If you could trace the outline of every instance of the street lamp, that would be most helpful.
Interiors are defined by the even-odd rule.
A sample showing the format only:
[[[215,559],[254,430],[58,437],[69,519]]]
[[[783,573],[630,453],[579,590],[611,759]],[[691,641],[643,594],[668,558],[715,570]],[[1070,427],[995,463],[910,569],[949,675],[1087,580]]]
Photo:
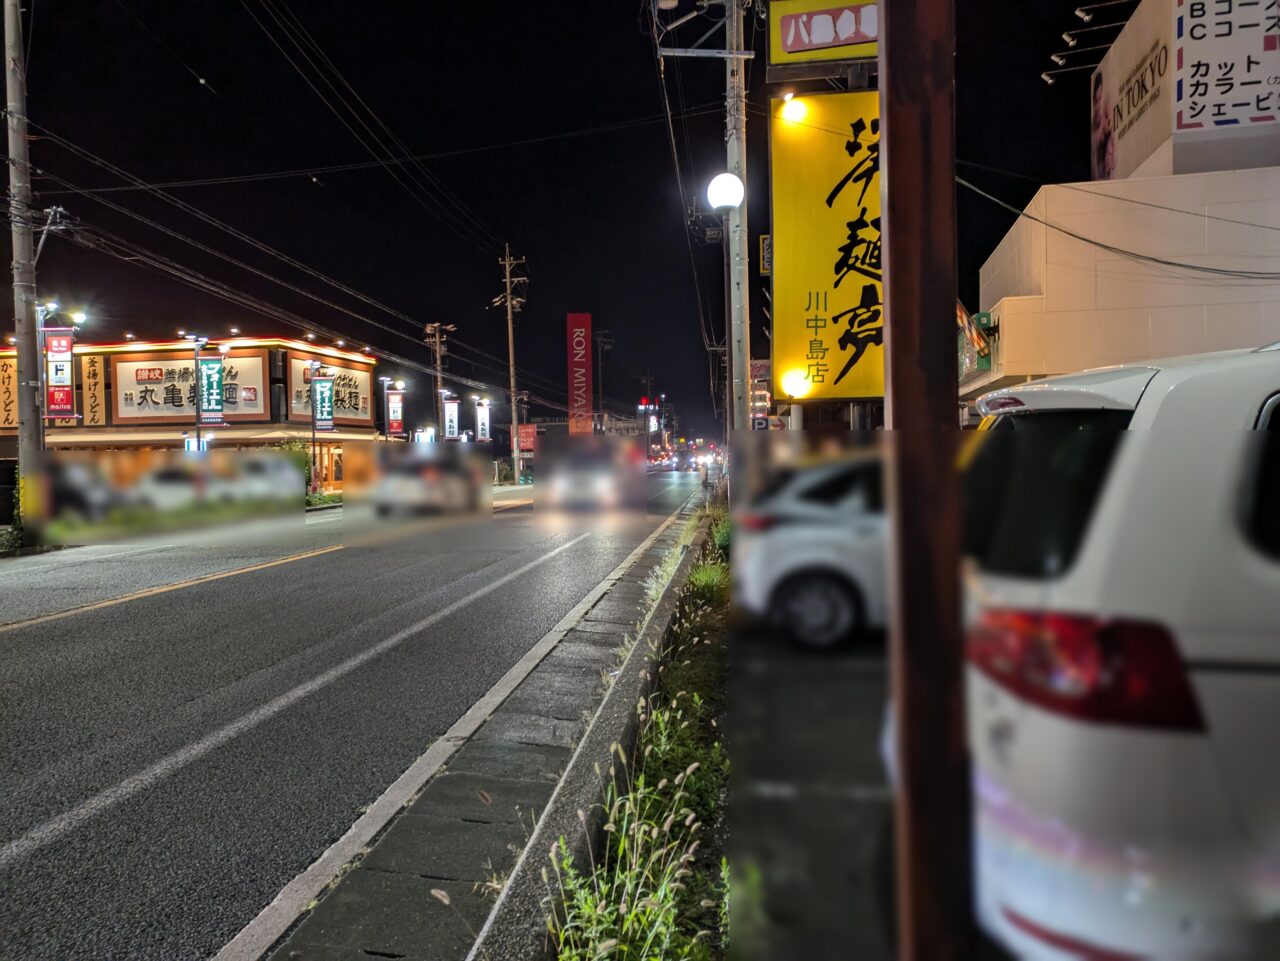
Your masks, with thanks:
[[[60,312],[62,308],[57,300],[51,300],[36,306],[38,323],[36,331],[38,364],[37,377],[41,411],[42,415],[38,427],[40,449],[45,449],[45,435],[48,413],[48,395],[46,379],[47,370],[46,335],[47,331],[55,328],[46,327],[46,321]],[[88,314],[82,310],[77,310],[68,315],[74,328],[87,322]],[[74,392],[74,378],[72,378],[72,389]]]
[[[308,391],[311,409],[311,467],[310,488],[311,492],[318,492],[318,486],[317,430],[316,407],[316,394],[315,381],[322,364],[319,360],[310,360],[307,365],[311,372],[311,385]]]
[[[730,172],[723,172],[718,174],[709,182],[707,190],[707,199],[710,206],[714,209],[729,209],[738,208],[742,203],[745,196],[745,190],[742,180],[736,175]]]
[[[394,378],[387,376],[380,376],[378,379],[381,385],[382,389],[384,413],[384,439],[389,441],[390,437],[389,430],[389,409],[388,390]]]
[[[198,456],[202,450],[202,427],[201,423],[202,401],[200,379],[200,353],[208,343],[209,337],[192,334],[184,334],[185,338],[191,342],[193,347],[193,374],[195,418],[195,451]]]
[[[487,442],[491,440],[489,419],[488,412],[489,400],[479,395],[472,395],[472,399],[475,406],[475,442]]]

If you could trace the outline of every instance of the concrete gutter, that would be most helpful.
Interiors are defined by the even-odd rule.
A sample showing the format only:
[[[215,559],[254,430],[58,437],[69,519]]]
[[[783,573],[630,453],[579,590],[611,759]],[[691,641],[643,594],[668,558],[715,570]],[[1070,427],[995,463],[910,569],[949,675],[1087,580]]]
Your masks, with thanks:
[[[637,704],[650,695],[653,685],[650,652],[663,646],[676,615],[682,589],[707,540],[709,521],[704,518],[675,572],[582,737],[469,953],[465,961],[531,961],[554,956],[547,928],[549,894],[541,873],[562,836],[579,864],[586,864],[588,843],[597,844],[602,824],[602,787],[614,759],[613,745],[618,744],[629,757],[638,733]]]

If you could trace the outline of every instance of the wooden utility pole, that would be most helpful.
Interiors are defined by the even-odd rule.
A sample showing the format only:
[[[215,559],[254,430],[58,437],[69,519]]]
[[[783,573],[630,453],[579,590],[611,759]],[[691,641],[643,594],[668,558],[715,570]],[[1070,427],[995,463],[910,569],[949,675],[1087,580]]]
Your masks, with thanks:
[[[886,420],[891,444],[889,478],[894,540],[890,553],[892,690],[896,724],[899,788],[896,817],[899,938],[899,958],[905,961],[969,961],[972,937],[970,781],[966,743],[960,584],[961,502],[954,455],[958,432],[958,384],[954,317],[957,286],[954,91],[955,26],[953,0],[893,0],[880,6],[879,84],[881,112],[882,208],[885,212]]]
[[[442,362],[444,350],[444,343],[447,339],[443,332],[451,332],[456,330],[456,325],[448,325],[435,322],[425,325],[425,336],[434,353],[436,391],[437,431],[438,439],[443,439],[443,395]]]
[[[511,446],[513,477],[513,482],[519,482],[520,473],[518,428],[519,414],[517,405],[516,368],[514,349],[514,316],[524,302],[524,298],[513,293],[513,285],[524,282],[526,278],[512,275],[512,268],[525,263],[525,258],[512,258],[509,243],[504,245],[504,256],[500,261],[504,269],[504,292],[499,299],[505,304],[508,331],[509,361],[509,377],[511,412]]]
[[[604,410],[603,367],[603,356],[605,352],[612,350],[614,342],[609,330],[595,330],[594,335],[596,350],[596,369],[595,374],[598,390],[600,420],[602,431],[604,426]]]
[[[31,194],[27,126],[25,65],[19,0],[4,0],[5,67],[7,103],[7,142],[9,158],[10,194],[9,206],[12,242],[12,262],[18,396],[18,481],[21,509],[26,522],[23,528],[29,541],[33,529],[35,494],[43,423],[41,419],[43,401],[38,395],[40,381],[39,366],[42,362],[38,346],[38,322],[36,308],[35,257],[31,224]]]

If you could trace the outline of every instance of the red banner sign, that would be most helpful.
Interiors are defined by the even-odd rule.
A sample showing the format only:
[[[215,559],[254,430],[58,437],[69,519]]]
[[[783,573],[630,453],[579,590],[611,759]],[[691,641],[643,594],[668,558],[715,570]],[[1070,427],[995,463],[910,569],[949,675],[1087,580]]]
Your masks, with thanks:
[[[74,403],[74,388],[65,386],[48,386],[47,391],[46,416],[66,417],[74,414],[75,410]]]
[[[392,390],[387,392],[387,402],[388,432],[394,435],[404,434],[403,402],[404,398],[404,392],[400,390]]]
[[[592,379],[592,342],[591,315],[583,313],[568,313],[567,336],[569,414],[569,434],[593,434]]]
[[[537,428],[535,424],[518,424],[518,440],[520,452],[535,452],[537,435]]]

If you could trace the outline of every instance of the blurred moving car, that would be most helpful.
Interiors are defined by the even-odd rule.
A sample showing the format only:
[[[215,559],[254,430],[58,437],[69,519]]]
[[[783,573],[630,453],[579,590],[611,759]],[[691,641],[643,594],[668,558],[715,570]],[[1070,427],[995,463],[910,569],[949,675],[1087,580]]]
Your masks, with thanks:
[[[968,737],[974,762],[978,904],[983,927],[1021,958],[1262,959],[1280,956],[1280,767],[1272,759],[1280,723],[1280,344],[1257,351],[1233,351],[1103,369],[999,390],[980,399],[979,408],[997,419],[979,445],[966,479],[966,540],[976,569],[969,594],[972,616],[968,639]]]
[[[417,455],[386,465],[371,492],[370,498],[377,516],[384,518],[402,514],[433,513],[457,513],[479,510],[482,501],[479,483],[469,463],[451,457]]]
[[[767,617],[801,645],[826,649],[846,641],[862,630],[884,627],[886,612],[885,593],[887,528],[882,494],[882,462],[878,455],[863,454],[801,469],[789,468],[780,471],[747,509],[736,516],[731,551],[735,603],[751,614]]]
[[[581,510],[608,509],[643,506],[645,461],[642,456],[637,464],[626,457],[626,451],[600,438],[580,438],[547,444],[539,486],[539,499],[544,506],[556,509]]]

